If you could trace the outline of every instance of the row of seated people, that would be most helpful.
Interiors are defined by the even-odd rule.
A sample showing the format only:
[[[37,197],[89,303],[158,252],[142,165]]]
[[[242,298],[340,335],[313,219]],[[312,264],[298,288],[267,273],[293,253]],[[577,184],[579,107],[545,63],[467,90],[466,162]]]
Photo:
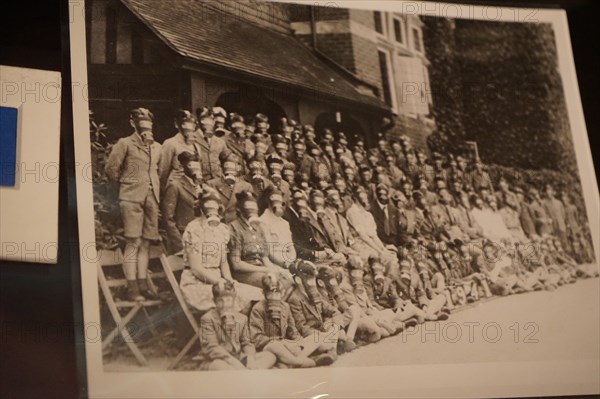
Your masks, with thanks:
[[[381,245],[378,249],[370,247],[357,236],[358,247],[352,243],[336,252],[331,246],[311,253],[294,241],[292,230],[284,215],[283,197],[277,189],[269,190],[267,208],[260,214],[257,200],[251,193],[241,192],[237,199],[237,218],[227,226],[221,220],[222,206],[212,190],[206,190],[200,201],[201,215],[187,226],[183,236],[185,264],[189,267],[182,274],[181,289],[188,303],[204,314],[200,321],[201,352],[198,357],[201,369],[308,367],[332,364],[339,354],[353,350],[358,345],[373,343],[426,321],[445,320],[455,306],[494,295],[506,295],[544,289],[551,290],[580,278],[597,276],[597,269],[591,265],[579,265],[564,253],[557,238],[536,236],[534,242],[527,243],[505,240],[498,243],[486,239],[479,241],[409,239],[406,243],[397,247]],[[294,223],[308,226],[324,219],[326,208],[343,208],[334,190],[329,190],[326,202],[319,190],[313,189],[308,202],[302,193],[296,192],[291,210],[300,217]],[[280,231],[287,230],[282,242],[273,231]],[[303,242],[314,240],[314,236],[305,238]],[[303,234],[313,234],[307,229]]]

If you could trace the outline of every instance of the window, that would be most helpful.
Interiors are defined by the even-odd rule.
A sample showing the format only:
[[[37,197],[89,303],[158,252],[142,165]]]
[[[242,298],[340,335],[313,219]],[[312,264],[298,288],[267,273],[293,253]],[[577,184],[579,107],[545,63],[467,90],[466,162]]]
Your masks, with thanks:
[[[403,28],[401,20],[397,18],[394,18],[393,21],[394,30],[395,38],[396,42],[400,43],[404,43],[404,39]]]
[[[413,42],[413,46],[416,52],[423,52],[422,46],[421,37],[421,32],[418,28],[413,28],[412,30]]]
[[[378,11],[374,11],[374,23],[376,32],[380,34],[384,34],[383,22],[382,13]]]
[[[132,52],[132,63],[137,65],[144,64],[144,41],[142,35],[137,29],[133,29],[131,38],[132,42],[131,50]]]
[[[117,13],[115,9],[109,6],[106,9],[106,64],[115,64],[117,61]]]
[[[393,73],[392,68],[390,64],[390,57],[388,52],[383,50],[378,50],[379,60],[383,91],[383,98],[385,103],[389,106],[395,111],[397,109],[394,86],[393,77],[392,79]]]

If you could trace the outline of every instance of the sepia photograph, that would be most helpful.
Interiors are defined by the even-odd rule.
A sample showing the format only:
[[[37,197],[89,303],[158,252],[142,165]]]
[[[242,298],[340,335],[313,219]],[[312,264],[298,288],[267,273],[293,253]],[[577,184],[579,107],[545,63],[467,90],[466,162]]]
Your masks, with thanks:
[[[600,328],[598,248],[598,191],[578,93],[565,16],[559,11],[412,2],[302,2],[166,0],[86,0],[72,3],[71,39],[74,89],[76,161],[87,167],[77,181],[88,382],[98,396],[138,395],[156,387],[151,396],[274,396],[287,394],[293,397],[364,396],[366,387],[385,380],[371,396],[462,396],[467,391],[451,382],[470,375],[460,367],[473,367],[471,387],[501,378],[506,386],[470,391],[470,396],[543,394],[545,382],[588,394],[599,393]],[[329,379],[331,390],[310,390]],[[263,382],[250,389],[254,377]],[[278,380],[271,388],[263,381]]]

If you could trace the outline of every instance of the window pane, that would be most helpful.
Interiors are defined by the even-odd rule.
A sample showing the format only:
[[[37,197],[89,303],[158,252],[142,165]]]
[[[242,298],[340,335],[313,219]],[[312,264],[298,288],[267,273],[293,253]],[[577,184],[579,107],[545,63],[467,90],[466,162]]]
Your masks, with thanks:
[[[380,68],[382,81],[384,100],[387,105],[391,107],[393,106],[389,78],[389,71],[387,58],[385,53],[381,51],[378,51]]]
[[[377,11],[375,11],[374,14],[374,19],[375,29],[378,33],[383,34],[383,28],[382,17],[381,12]]]
[[[394,19],[394,25],[395,39],[397,42],[404,43],[402,31],[402,26],[400,20],[396,19]]]
[[[421,45],[420,32],[418,29],[414,29],[413,27],[413,35],[414,49],[417,51],[421,52],[422,50]]]

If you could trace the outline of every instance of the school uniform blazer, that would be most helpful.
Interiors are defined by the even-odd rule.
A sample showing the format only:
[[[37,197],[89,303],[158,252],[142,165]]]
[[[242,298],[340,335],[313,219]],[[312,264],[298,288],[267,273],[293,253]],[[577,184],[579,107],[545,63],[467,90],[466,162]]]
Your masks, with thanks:
[[[287,301],[288,302],[297,327],[300,333],[304,337],[309,336],[313,330],[323,331],[325,323],[331,320],[337,326],[341,326],[343,321],[341,314],[335,307],[330,304],[326,298],[322,298],[322,302],[317,305],[310,303],[308,297],[295,286]]]
[[[201,131],[197,131],[197,136],[198,144],[201,149],[200,156],[203,176],[206,180],[218,178],[222,175],[221,160],[225,158],[230,152],[225,142],[222,138],[215,136],[212,137],[209,142]]]
[[[208,181],[208,185],[214,188],[218,193],[220,202],[224,207],[224,223],[229,224],[237,218],[236,211],[237,200],[235,194],[244,191],[254,192],[252,186],[244,180],[238,178],[238,179],[231,188],[222,177],[220,177]]]
[[[162,213],[166,228],[170,248],[174,252],[178,252],[183,249],[181,235],[189,223],[196,218],[195,207],[197,199],[197,193],[196,188],[187,176],[182,176],[177,179],[170,182],[165,191],[161,205]]]
[[[119,139],[117,143],[113,146],[105,167],[105,171],[109,179],[115,182],[119,183],[119,199],[122,201],[127,201],[140,203],[144,202],[151,185],[157,202],[160,202],[160,182],[158,173],[161,163],[161,151],[162,147],[159,143],[155,142],[148,146],[143,143],[141,138],[138,133],[134,133],[127,137]]]
[[[290,339],[296,339],[298,336],[298,331],[288,303],[281,301],[281,315],[279,323],[275,323],[269,316],[267,312],[267,305],[266,300],[261,300],[252,307],[249,318],[249,325],[250,337],[257,350],[262,350],[271,340]]]

